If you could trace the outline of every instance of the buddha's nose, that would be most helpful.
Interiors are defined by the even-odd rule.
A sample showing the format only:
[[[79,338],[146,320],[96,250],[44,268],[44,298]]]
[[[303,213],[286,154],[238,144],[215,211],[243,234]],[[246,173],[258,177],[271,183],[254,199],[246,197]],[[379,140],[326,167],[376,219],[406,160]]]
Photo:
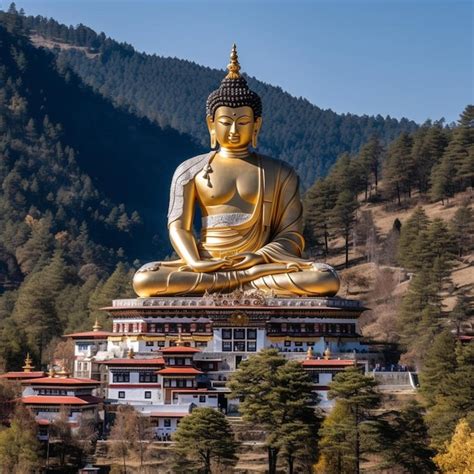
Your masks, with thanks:
[[[233,122],[230,129],[230,135],[235,135],[237,132],[236,128],[236,124],[237,123]]]

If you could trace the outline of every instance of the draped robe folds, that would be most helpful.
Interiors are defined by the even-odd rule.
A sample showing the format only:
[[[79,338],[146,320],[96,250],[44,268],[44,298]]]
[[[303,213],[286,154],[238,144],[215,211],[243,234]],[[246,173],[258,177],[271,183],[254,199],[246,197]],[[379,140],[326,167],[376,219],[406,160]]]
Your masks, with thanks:
[[[162,294],[199,294],[205,291],[231,291],[237,288],[247,289],[255,288],[275,291],[282,294],[311,294],[304,283],[308,279],[301,276],[295,279],[296,274],[313,274],[316,281],[320,272],[327,269],[301,257],[304,246],[304,239],[302,235],[302,206],[299,194],[298,177],[291,167],[279,160],[255,154],[259,167],[258,198],[251,214],[226,214],[204,216],[198,248],[202,259],[221,258],[247,252],[261,255],[266,262],[245,270],[223,270],[207,273],[198,273],[188,270],[183,260],[156,262],[153,290],[145,292],[140,291],[140,282],[146,278],[138,271],[134,280],[134,288],[140,296],[152,296]],[[215,152],[189,159],[177,168],[172,180],[168,221],[168,226],[182,216],[184,204],[184,186],[202,172],[211,160]]]

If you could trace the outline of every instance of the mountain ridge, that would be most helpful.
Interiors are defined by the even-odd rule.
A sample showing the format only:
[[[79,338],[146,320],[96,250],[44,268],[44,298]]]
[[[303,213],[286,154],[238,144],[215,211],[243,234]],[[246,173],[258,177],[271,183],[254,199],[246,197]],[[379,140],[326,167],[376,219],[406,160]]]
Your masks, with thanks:
[[[191,136],[203,147],[208,148],[208,135],[204,118],[205,101],[209,93],[218,87],[225,74],[223,70],[213,69],[187,60],[148,54],[135,51],[131,45],[120,43],[83,25],[68,27],[52,19],[23,16],[21,21],[23,26],[32,34],[41,36],[49,41],[45,46],[56,51],[59,62],[72,68],[85,82],[114,103],[141,117],[146,117],[164,127],[168,126]],[[396,120],[389,117],[348,114],[338,114],[329,109],[324,110],[312,104],[307,99],[294,97],[280,87],[267,84],[247,75],[249,86],[262,96],[264,111],[264,120],[259,147],[261,152],[284,160],[291,164],[299,174],[304,189],[308,188],[318,176],[324,176],[340,154],[345,152],[354,153],[373,135],[378,135],[385,145],[403,131],[410,132],[417,128],[417,124],[407,119]],[[59,44],[80,46],[81,51],[70,48],[60,47]]]

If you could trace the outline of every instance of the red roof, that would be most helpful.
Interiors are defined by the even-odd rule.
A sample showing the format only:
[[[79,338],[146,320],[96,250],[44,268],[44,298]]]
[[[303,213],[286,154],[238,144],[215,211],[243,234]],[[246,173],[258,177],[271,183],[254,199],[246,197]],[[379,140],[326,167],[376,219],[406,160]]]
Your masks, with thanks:
[[[147,359],[124,358],[122,359],[112,359],[101,361],[97,361],[95,362],[110,365],[118,365],[151,366],[163,365],[166,363],[162,357],[157,357],[159,358]]]
[[[85,405],[96,404],[102,401],[102,399],[97,397],[91,396],[80,396],[82,397],[74,396],[53,396],[33,395],[25,396],[21,399],[24,404],[45,405]]]
[[[173,394],[178,393],[208,393],[217,394],[218,392],[214,390],[210,390],[206,388],[201,388],[203,389],[182,389],[172,390],[172,392]]]
[[[84,332],[72,333],[63,335],[63,337],[68,337],[82,339],[80,338],[91,339],[105,339],[109,336],[118,335],[114,333],[107,331],[88,331]]]
[[[46,419],[37,419],[36,421],[38,425],[46,426],[50,424],[50,421]]]
[[[85,378],[77,378],[69,377],[65,378],[57,377],[43,377],[30,380],[26,380],[22,381],[23,385],[27,383],[33,385],[63,385],[75,385],[73,386],[82,385],[100,385],[100,382],[96,380]]]
[[[4,374],[0,375],[0,378],[5,379],[30,379],[44,377],[45,373],[41,371],[24,372],[24,371],[16,371],[11,372],[8,372]]]
[[[198,375],[203,373],[203,372],[195,368],[191,367],[179,367],[175,368],[171,367],[167,367],[158,371],[157,373],[161,375],[175,375],[173,374],[182,375]]]
[[[304,367],[342,367],[353,366],[355,362],[354,360],[328,359],[330,360],[322,359],[309,359],[301,362]]]
[[[164,348],[160,351],[164,354],[171,354],[188,353],[188,354],[201,352],[201,350],[194,347],[180,346],[171,346],[169,347]]]

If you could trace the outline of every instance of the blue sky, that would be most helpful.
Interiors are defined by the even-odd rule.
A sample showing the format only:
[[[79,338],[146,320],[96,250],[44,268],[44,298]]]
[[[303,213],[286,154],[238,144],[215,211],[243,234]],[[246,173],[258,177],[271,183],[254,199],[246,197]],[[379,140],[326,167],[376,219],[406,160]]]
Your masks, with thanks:
[[[320,107],[342,113],[391,115],[398,118],[404,116],[419,122],[444,117],[449,121],[456,120],[465,105],[473,102],[473,2],[457,0],[149,0],[17,0],[17,8],[23,7],[27,14],[50,16],[66,24],[83,23],[120,41],[126,41],[140,51],[191,60],[210,67],[225,68],[232,42],[236,41],[243,70],[263,81],[279,86],[296,96],[303,96]],[[1,0],[0,5],[5,9],[10,2]]]

